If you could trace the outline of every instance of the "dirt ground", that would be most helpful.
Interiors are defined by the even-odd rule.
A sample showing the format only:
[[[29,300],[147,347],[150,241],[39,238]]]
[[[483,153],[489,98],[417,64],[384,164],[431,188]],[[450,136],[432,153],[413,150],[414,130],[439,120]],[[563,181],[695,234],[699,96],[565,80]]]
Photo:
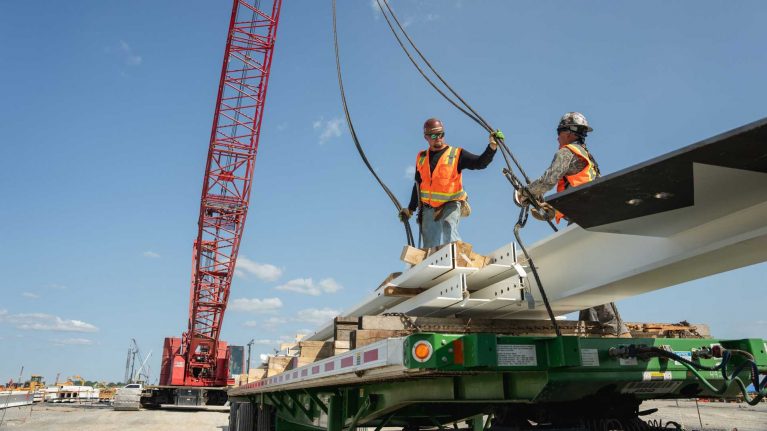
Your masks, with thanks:
[[[657,413],[643,417],[644,420],[653,419],[663,419],[663,426],[669,421],[674,421],[683,426],[685,430],[699,430],[712,431],[717,430],[730,431],[734,430],[741,431],[767,431],[767,403],[761,403],[753,407],[745,403],[699,402],[697,406],[700,412],[700,419],[698,415],[698,409],[694,400],[664,400],[657,400],[643,403],[640,410],[658,409]]]
[[[56,404],[38,405],[31,407],[12,408],[7,410],[0,429],[18,431],[128,431],[228,431],[228,411],[179,411],[161,410],[115,411],[108,407],[94,407]],[[662,420],[664,425],[669,421],[674,421],[682,425],[686,430],[723,431],[767,431],[767,403],[761,403],[754,408],[745,404],[723,403],[699,403],[700,419],[695,401],[689,400],[668,400],[642,403],[641,409],[646,410],[658,407],[658,412],[642,418],[646,420]]]
[[[30,407],[20,407],[11,409],[6,413],[5,422],[0,425],[0,429],[20,431],[144,431],[228,431],[228,411],[173,411],[161,410],[115,411],[110,407],[94,407],[59,404],[37,404],[32,407],[30,416]]]

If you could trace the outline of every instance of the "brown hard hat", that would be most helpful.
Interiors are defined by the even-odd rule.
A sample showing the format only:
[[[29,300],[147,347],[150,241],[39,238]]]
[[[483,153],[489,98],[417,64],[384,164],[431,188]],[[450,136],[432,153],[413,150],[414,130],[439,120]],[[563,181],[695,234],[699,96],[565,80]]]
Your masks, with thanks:
[[[423,128],[425,134],[436,133],[444,132],[444,127],[442,123],[439,119],[435,118],[430,118],[425,121]]]

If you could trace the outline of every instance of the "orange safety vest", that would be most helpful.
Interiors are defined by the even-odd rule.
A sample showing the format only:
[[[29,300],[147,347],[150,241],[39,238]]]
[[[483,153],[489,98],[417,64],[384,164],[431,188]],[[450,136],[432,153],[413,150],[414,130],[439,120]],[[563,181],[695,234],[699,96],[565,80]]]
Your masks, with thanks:
[[[462,186],[462,176],[458,169],[458,162],[462,149],[457,147],[448,146],[441,156],[432,174],[430,167],[429,158],[429,150],[419,152],[416,162],[416,168],[420,175],[421,180],[420,185],[420,200],[425,204],[434,207],[439,207],[448,202],[467,200],[467,195]]]
[[[557,185],[557,193],[561,192],[570,187],[575,187],[593,181],[598,175],[595,165],[587,151],[582,146],[571,144],[569,144],[564,146],[579,158],[586,162],[586,166],[580,171],[573,175],[569,175],[559,179]],[[556,221],[558,224],[564,216],[561,212],[556,211]]]

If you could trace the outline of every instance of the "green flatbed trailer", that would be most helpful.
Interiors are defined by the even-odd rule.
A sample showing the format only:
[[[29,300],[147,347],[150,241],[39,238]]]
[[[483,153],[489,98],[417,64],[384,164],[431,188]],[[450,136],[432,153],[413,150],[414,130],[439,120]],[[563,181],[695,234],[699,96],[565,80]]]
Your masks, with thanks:
[[[373,429],[394,428],[413,430],[454,428],[464,421],[470,429],[515,430],[646,430],[657,429],[640,420],[642,400],[717,397],[734,399],[742,393],[737,378],[748,386],[755,368],[761,374],[767,373],[767,341],[760,339],[725,340],[692,338],[596,338],[573,336],[508,336],[491,333],[447,334],[421,332],[403,337],[387,339],[230,390],[230,431],[279,431],[350,430],[362,427]],[[724,360],[711,355],[727,351],[726,371],[737,375],[725,377],[721,371],[697,371],[693,365],[712,368]],[[665,352],[674,359],[657,356]]]

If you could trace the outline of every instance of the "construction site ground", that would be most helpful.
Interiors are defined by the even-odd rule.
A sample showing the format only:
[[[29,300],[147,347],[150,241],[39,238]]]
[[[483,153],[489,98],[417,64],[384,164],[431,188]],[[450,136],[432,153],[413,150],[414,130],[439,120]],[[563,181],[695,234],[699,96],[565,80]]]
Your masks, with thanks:
[[[80,431],[107,431],[118,430],[145,431],[161,429],[165,431],[228,431],[228,413],[220,411],[184,411],[162,410],[115,411],[108,407],[93,407],[66,405],[35,405],[32,409],[25,407],[9,409],[0,428],[22,431],[69,431],[73,429]],[[696,408],[695,400],[657,400],[641,404],[643,409],[659,408],[658,412],[643,418],[647,420],[675,421],[684,426],[684,430],[764,431],[767,427],[767,402],[754,407],[745,404],[714,402],[699,402]]]

